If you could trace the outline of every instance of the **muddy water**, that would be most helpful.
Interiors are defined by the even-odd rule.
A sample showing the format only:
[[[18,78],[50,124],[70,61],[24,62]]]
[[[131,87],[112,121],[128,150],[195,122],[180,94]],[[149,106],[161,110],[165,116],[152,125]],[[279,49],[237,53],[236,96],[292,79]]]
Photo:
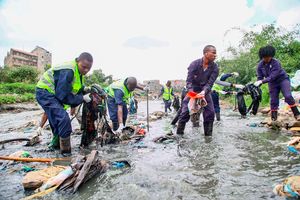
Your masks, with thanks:
[[[283,133],[273,132],[261,127],[250,128],[246,124],[259,122],[263,119],[259,116],[248,119],[240,119],[238,114],[230,110],[222,110],[222,122],[216,123],[212,139],[204,138],[202,127],[193,129],[189,123],[185,135],[180,141],[167,144],[157,144],[152,142],[153,138],[164,134],[170,130],[169,124],[172,116],[151,123],[150,132],[140,145],[124,145],[106,146],[98,150],[104,159],[110,160],[119,159],[125,159],[131,162],[133,168],[121,170],[110,170],[105,175],[97,177],[85,184],[73,197],[54,193],[44,199],[115,199],[227,199],[281,199],[272,195],[272,187],[289,175],[299,174],[300,166],[298,160],[290,157],[287,153],[285,144],[290,138]],[[21,164],[0,170],[0,199],[20,199],[29,193],[24,191],[20,182],[25,172],[19,172]],[[9,132],[9,128],[20,126],[31,120],[38,120],[41,111],[31,111],[14,114],[0,114],[0,139],[9,138],[16,135],[20,136],[29,135],[21,130],[16,130]],[[50,157],[59,156],[59,153],[47,152],[42,152],[50,138],[50,131],[45,131],[42,143],[35,147],[23,147],[21,143],[13,143],[0,150],[2,156],[22,149],[30,151],[33,156]],[[150,112],[163,109],[161,102],[150,102]],[[77,154],[80,136],[75,135],[72,142],[73,148]],[[140,103],[140,116],[145,116],[145,103]],[[75,121],[73,126],[79,128]],[[46,165],[37,165],[38,168]],[[12,169],[17,170],[12,173]]]

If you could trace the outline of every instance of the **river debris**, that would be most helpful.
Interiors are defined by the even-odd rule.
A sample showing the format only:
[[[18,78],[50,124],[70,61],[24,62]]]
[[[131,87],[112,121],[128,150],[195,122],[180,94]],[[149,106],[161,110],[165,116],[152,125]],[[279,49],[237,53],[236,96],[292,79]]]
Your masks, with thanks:
[[[36,189],[40,187],[45,183],[51,178],[56,176],[57,175],[62,171],[66,169],[66,167],[64,166],[52,166],[36,171],[28,172],[24,177],[22,181],[22,186],[23,184],[24,189]]]
[[[79,157],[77,158],[75,163],[73,163],[75,167],[74,166],[74,171],[73,175],[68,178],[63,184],[59,186],[59,191],[64,191],[72,193],[75,193],[81,185],[89,180],[95,176],[95,175],[103,173],[107,170],[108,166],[108,163],[100,158],[97,151],[93,150],[90,154],[84,157]]]
[[[292,154],[297,154],[297,156],[300,152],[300,137],[293,137],[291,141],[288,142],[288,148],[289,152],[294,153]]]
[[[273,191],[275,194],[280,196],[290,198],[288,197],[299,198],[300,196],[300,176],[292,176],[285,179],[282,184],[280,184],[276,185]]]
[[[178,137],[175,135],[171,133],[169,134],[163,135],[155,138],[154,137],[153,142],[157,143],[161,143],[165,144],[172,143],[178,141]]]

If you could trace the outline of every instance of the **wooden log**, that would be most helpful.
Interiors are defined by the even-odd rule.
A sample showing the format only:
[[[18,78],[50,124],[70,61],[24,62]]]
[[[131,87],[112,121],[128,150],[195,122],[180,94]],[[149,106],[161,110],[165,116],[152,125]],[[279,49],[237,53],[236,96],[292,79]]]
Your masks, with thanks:
[[[14,157],[4,156],[0,156],[0,160],[11,160],[15,161],[28,162],[48,162],[46,163],[53,162],[58,160],[62,160],[67,161],[71,159],[69,158],[24,158]]]
[[[87,175],[92,164],[97,155],[98,152],[95,150],[93,150],[89,155],[82,168],[79,173],[78,177],[75,182],[74,185],[73,193],[75,193],[78,189],[81,184],[84,180],[85,176]]]

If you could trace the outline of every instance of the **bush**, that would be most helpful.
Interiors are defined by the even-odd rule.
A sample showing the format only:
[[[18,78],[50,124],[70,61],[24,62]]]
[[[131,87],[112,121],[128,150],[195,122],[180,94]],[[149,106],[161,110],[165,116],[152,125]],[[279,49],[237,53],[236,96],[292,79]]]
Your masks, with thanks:
[[[35,92],[35,84],[17,83],[3,83],[1,84],[0,85],[0,94],[19,94],[30,93],[34,94]]]
[[[32,83],[36,83],[39,74],[37,68],[35,67],[27,66],[24,66],[20,67],[6,67],[0,70],[1,82],[13,83],[18,82]]]
[[[26,93],[21,95],[19,94],[0,94],[0,105],[2,104],[17,103],[26,102],[30,102],[35,100],[35,95],[31,93]]]

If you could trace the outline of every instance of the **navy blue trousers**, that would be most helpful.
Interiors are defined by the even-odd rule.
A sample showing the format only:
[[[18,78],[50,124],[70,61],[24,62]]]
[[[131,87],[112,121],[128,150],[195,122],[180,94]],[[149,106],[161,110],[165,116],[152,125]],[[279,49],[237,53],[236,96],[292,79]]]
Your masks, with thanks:
[[[37,88],[36,91],[36,99],[43,109],[47,115],[50,126],[54,135],[58,134],[61,138],[65,138],[70,136],[72,132],[71,122],[68,114],[65,109],[64,111],[64,106],[58,101],[54,94],[49,93],[47,90]]]
[[[108,97],[107,100],[107,104],[110,118],[113,124],[113,129],[114,131],[118,129],[119,124],[118,119],[118,105],[115,100],[114,98]],[[127,106],[124,102],[123,107],[123,122],[124,126],[127,119],[128,111]]]
[[[215,91],[211,91],[213,92],[211,94],[214,106],[215,113],[220,113],[220,109],[219,98],[219,93]]]

